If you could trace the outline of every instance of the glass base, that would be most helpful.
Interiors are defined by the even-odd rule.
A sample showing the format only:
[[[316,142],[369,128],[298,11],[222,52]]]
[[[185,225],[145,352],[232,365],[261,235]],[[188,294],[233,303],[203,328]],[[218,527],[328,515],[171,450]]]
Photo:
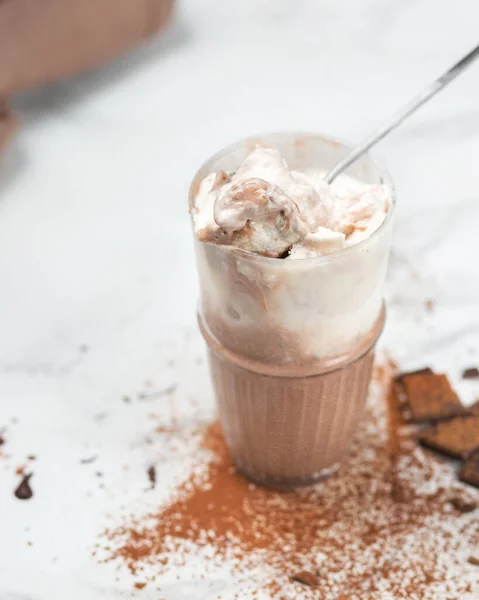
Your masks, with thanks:
[[[296,477],[274,478],[260,475],[256,473],[251,473],[241,467],[240,465],[236,464],[237,471],[243,475],[253,483],[282,491],[291,491],[297,488],[305,487],[313,485],[323,481],[333,475],[338,471],[340,464],[337,463],[332,466],[321,470],[309,476]]]

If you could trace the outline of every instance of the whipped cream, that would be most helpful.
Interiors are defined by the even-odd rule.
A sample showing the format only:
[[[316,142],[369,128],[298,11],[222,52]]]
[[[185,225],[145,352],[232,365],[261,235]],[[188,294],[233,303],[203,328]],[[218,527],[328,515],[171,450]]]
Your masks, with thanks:
[[[385,219],[391,203],[391,190],[385,185],[369,185],[346,175],[341,175],[329,186],[324,180],[325,171],[321,169],[290,170],[286,162],[275,148],[257,147],[243,162],[233,175],[220,171],[206,176],[201,182],[194,200],[193,216],[196,235],[200,241],[232,246],[250,252],[267,256],[294,259],[307,258],[331,254],[362,241],[373,233]]]

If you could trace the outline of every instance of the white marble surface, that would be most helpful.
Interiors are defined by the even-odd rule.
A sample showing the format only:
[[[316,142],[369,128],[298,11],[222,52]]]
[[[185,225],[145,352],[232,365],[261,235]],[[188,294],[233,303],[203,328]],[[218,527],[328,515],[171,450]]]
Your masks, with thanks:
[[[146,495],[145,468],[163,454],[160,440],[144,441],[154,434],[153,412],[166,421],[172,408],[163,399],[125,404],[121,396],[141,392],[149,379],[157,391],[177,382],[177,412],[186,420],[192,417],[191,399],[200,402],[194,418],[209,418],[212,410],[205,366],[197,363],[204,350],[194,323],[196,284],[186,205],[188,181],[201,161],[218,148],[244,135],[273,130],[318,130],[354,140],[367,132],[424,84],[477,43],[478,0],[460,0],[453,5],[432,0],[406,0],[398,4],[383,0],[248,0],[234,4],[217,0],[184,0],[171,30],[160,40],[107,68],[13,99],[24,126],[0,167],[0,418],[6,440],[0,460],[0,599],[5,600],[41,600],[132,597],[132,578],[123,573],[117,583],[113,565],[98,565],[89,554],[110,513],[114,518],[126,508],[136,511],[159,503],[188,470],[180,454],[172,463],[158,467],[165,484]],[[382,343],[404,368],[428,364],[447,371],[468,404],[479,394],[478,386],[460,380],[461,369],[479,363],[479,274],[476,249],[479,220],[479,63],[378,148],[375,155],[390,168],[398,187],[397,224],[388,285],[389,321]],[[21,503],[11,493],[19,479],[14,470],[32,453],[34,499]],[[216,597],[191,586],[167,597]],[[143,598],[163,598],[154,588],[136,592]],[[79,460],[99,454],[93,465],[82,465]],[[434,311],[428,314],[423,303],[434,299]]]

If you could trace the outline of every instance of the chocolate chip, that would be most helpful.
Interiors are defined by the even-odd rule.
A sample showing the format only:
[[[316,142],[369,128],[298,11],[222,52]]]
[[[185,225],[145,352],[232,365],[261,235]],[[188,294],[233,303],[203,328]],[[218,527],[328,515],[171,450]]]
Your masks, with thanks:
[[[464,370],[462,374],[462,378],[465,379],[478,379],[479,377],[479,369],[476,367],[472,367]]]
[[[479,566],[479,558],[478,558],[474,556],[469,556],[467,560],[469,563],[475,566]]]
[[[318,576],[311,572],[307,571],[302,571],[297,573],[291,577],[292,580],[311,587],[315,587],[319,585],[319,580]]]
[[[29,481],[33,474],[31,473],[25,475],[22,479],[20,483],[17,487],[14,492],[15,496],[19,499],[24,500],[30,499],[33,495],[33,492],[29,484]]]
[[[148,469],[147,471],[148,477],[151,487],[151,489],[154,489],[156,484],[156,469],[154,465],[151,465]]]
[[[5,440],[1,435],[0,437],[0,446],[4,444],[5,444]]]

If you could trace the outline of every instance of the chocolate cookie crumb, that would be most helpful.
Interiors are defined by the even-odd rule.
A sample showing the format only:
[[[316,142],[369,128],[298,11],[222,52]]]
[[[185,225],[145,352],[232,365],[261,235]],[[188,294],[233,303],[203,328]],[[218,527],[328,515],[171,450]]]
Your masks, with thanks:
[[[413,422],[435,421],[463,414],[466,412],[457,395],[452,388],[446,375],[442,374],[436,374],[428,369],[423,370],[415,373],[404,374],[397,379],[403,386],[411,413]]]
[[[479,377],[479,369],[476,367],[472,367],[464,370],[462,374],[462,378],[465,379],[478,379]]]
[[[319,585],[319,578],[314,573],[307,571],[302,571],[297,573],[291,577],[292,580],[311,587],[315,587]]]
[[[467,560],[469,563],[475,566],[479,566],[479,558],[478,558],[474,556],[469,556]]]
[[[33,495],[33,492],[29,484],[29,481],[33,474],[32,473],[24,475],[24,476],[14,492],[15,496],[19,499],[24,500],[30,499]]]
[[[477,504],[474,500],[466,498],[462,496],[456,496],[450,500],[450,504],[459,512],[465,514],[463,513],[468,513],[473,511],[477,508]]]
[[[156,469],[154,465],[152,465],[148,468],[147,472],[149,481],[151,485],[151,489],[154,489],[156,485]]]
[[[139,590],[143,589],[146,585],[146,583],[142,582],[135,582],[134,584],[134,588]]]
[[[463,417],[457,417],[448,421],[441,422],[429,429],[419,436],[419,440],[422,445],[451,456],[459,458],[463,458],[479,446],[479,417],[475,416],[467,416]]]
[[[479,488],[479,448],[478,448],[469,455],[459,473],[459,477],[462,481],[470,484],[474,486]]]

